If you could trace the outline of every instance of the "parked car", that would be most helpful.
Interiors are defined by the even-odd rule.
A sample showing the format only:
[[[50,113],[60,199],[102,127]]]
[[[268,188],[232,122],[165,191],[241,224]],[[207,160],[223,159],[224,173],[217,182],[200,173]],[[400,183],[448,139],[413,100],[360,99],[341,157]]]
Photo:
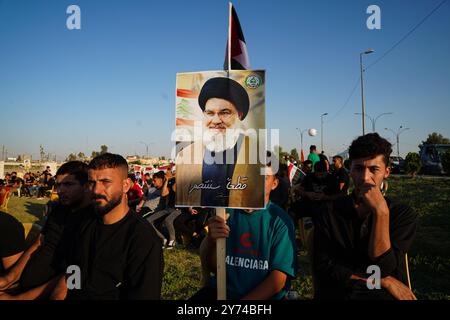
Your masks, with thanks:
[[[390,162],[391,172],[395,174],[405,173],[405,161],[402,157],[396,156],[391,156],[390,158]]]
[[[448,150],[450,150],[450,144],[424,144],[419,146],[420,150],[419,154],[422,161],[422,167],[421,172],[422,174],[439,175],[444,174],[441,161],[441,156]]]

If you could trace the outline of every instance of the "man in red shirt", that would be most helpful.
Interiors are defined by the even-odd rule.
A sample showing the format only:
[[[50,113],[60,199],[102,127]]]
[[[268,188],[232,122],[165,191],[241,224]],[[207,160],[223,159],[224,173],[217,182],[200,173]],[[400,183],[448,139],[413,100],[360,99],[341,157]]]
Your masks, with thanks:
[[[134,174],[129,174],[128,177],[133,183],[133,185],[129,190],[127,193],[128,200],[128,204],[131,208],[135,208],[141,201],[142,200],[144,195],[143,191],[141,187],[137,182],[137,180]]]

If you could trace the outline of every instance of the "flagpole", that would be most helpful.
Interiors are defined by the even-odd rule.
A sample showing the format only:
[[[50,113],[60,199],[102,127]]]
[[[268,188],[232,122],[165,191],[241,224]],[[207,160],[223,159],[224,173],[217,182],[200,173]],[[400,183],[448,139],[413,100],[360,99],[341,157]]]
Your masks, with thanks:
[[[216,240],[216,252],[217,274],[217,300],[226,300],[226,266],[225,262],[226,256],[226,238],[221,238]],[[228,60],[227,77],[230,78],[231,62],[231,34],[232,12],[232,4],[233,3],[229,2],[229,16],[228,39],[228,44],[227,48],[228,52]],[[225,208],[216,208],[216,215],[220,217],[225,220],[226,211]]]
[[[227,45],[228,51],[228,76],[229,78],[229,73],[231,69],[231,47],[232,29],[232,4],[233,3],[229,2],[229,18],[228,37],[228,47]]]

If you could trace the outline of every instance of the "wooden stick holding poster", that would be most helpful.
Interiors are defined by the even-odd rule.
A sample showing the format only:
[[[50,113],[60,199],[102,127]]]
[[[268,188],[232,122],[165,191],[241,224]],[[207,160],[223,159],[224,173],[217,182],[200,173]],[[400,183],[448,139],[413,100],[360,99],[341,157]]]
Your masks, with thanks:
[[[217,300],[226,300],[226,266],[225,262],[226,254],[226,238],[221,238],[216,241],[216,247],[217,275],[216,273],[217,279]],[[224,208],[216,208],[216,215],[224,219],[225,221],[226,209]]]
[[[216,253],[217,271],[216,275],[217,279],[217,300],[226,300],[226,266],[225,262],[226,256],[226,239],[224,238],[222,239],[218,239],[216,243]],[[228,78],[230,77],[229,73],[231,68],[231,38],[232,16],[232,4],[230,1],[229,6],[229,18],[228,41],[227,49],[228,51],[228,68],[227,72]],[[216,215],[220,217],[225,220],[226,212],[226,208],[216,208]]]

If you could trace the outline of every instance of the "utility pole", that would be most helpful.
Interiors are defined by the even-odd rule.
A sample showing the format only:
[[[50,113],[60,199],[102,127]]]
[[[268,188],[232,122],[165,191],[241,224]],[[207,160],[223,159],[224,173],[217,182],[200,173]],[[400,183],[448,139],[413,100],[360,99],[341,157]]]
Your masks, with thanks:
[[[323,152],[324,151],[323,146],[323,117],[329,114],[327,113],[323,113],[321,116],[321,152]]]
[[[398,130],[397,132],[389,128],[385,128],[385,130],[389,130],[390,131],[396,136],[397,152],[397,156],[400,157],[399,138],[400,134],[405,131],[411,129],[409,128],[405,128],[401,125]]]
[[[364,95],[364,91],[363,74],[364,70],[363,67],[362,56],[365,55],[375,52],[374,51],[373,49],[368,49],[364,52],[360,53],[360,74],[361,90],[362,110],[362,127],[363,135],[365,135],[365,114]]]

